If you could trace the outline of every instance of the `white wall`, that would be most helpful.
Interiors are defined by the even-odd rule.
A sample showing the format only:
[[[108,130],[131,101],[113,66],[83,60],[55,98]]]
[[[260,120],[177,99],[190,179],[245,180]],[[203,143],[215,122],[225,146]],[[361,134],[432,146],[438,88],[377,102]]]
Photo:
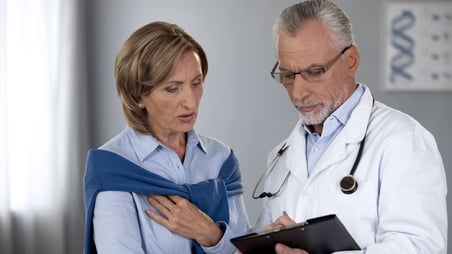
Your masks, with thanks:
[[[235,150],[241,162],[245,193],[245,200],[251,221],[253,224],[260,209],[260,203],[251,199],[252,189],[258,178],[264,170],[267,152],[288,134],[298,119],[298,115],[291,105],[283,89],[272,80],[269,73],[275,61],[272,42],[272,25],[275,18],[284,7],[298,1],[292,0],[232,0],[224,1],[190,0],[155,1],[145,0],[128,1],[118,0],[90,0],[88,4],[88,33],[89,60],[92,115],[92,146],[98,146],[124,128],[125,122],[115,90],[113,75],[113,63],[117,52],[126,38],[137,28],[151,21],[162,20],[177,23],[198,40],[208,53],[209,67],[200,115],[196,127],[199,133],[221,139]],[[357,42],[361,52],[361,66],[358,76],[358,81],[366,83],[378,99],[415,117],[435,135],[442,153],[450,183],[452,160],[452,136],[449,129],[452,124],[452,93],[431,93],[383,92],[380,85],[380,33],[382,21],[382,1],[368,0],[338,0],[337,2],[351,17]]]

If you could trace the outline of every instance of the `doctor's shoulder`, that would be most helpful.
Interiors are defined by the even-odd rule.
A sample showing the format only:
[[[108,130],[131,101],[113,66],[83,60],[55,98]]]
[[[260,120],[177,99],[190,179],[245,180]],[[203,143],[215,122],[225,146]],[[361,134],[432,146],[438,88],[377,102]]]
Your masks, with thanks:
[[[410,132],[413,133],[420,132],[424,135],[432,136],[429,130],[428,130],[418,121],[414,118],[408,114],[397,109],[388,106],[380,102],[376,102],[376,106],[372,114],[370,125],[370,130],[376,131],[381,135],[388,137],[402,133]]]

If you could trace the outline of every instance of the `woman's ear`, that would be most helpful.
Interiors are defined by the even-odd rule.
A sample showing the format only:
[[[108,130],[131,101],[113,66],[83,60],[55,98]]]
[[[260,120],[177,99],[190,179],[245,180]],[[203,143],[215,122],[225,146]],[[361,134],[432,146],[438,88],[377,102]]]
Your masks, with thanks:
[[[142,98],[138,98],[140,99],[135,99],[134,102],[135,105],[132,107],[134,108],[138,107],[138,110],[136,111],[140,111],[144,109],[145,107],[144,103]]]
[[[348,51],[346,55],[347,71],[347,72],[350,77],[354,77],[358,69],[360,61],[360,55],[358,49],[356,45],[352,45],[352,46]]]
[[[144,107],[143,96],[141,95],[142,96],[135,97],[134,96],[133,101],[136,106],[137,107],[141,109],[145,108]]]

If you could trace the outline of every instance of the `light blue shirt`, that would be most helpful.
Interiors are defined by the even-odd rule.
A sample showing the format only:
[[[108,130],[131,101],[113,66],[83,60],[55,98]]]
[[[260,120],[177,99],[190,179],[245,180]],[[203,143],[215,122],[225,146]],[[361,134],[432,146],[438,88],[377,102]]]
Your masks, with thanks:
[[[325,120],[323,126],[322,135],[313,132],[304,124],[302,124],[305,131],[306,139],[306,152],[308,175],[310,175],[315,166],[336,135],[341,131],[349,119],[353,110],[358,104],[364,92],[364,89],[362,85],[358,85],[357,89],[354,92],[335,112]]]
[[[146,199],[146,195],[125,192],[105,191],[98,194],[96,201],[93,220],[94,230],[94,238],[98,253],[118,254],[131,253],[190,253],[193,241],[170,232],[164,227],[147,216],[144,210],[153,209]],[[175,152],[162,144],[152,136],[140,134],[128,127],[100,148],[115,153],[150,171],[178,184],[193,184],[217,177],[220,169],[230,152],[230,148],[218,140],[197,135],[194,130],[188,133],[185,157],[183,164]],[[228,225],[224,222],[215,222],[225,230],[223,237],[216,246],[202,248],[207,253],[234,253],[235,249],[228,239],[243,234],[249,231],[249,223],[241,194],[228,198],[230,220]]]

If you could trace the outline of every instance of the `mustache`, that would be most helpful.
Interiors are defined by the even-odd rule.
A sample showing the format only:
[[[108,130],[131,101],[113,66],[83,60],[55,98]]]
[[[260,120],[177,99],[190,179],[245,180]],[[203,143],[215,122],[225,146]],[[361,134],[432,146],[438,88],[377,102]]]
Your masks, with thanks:
[[[297,108],[306,107],[316,106],[315,105],[321,104],[321,102],[315,102],[303,100],[299,100],[301,101],[296,101],[292,104]]]

